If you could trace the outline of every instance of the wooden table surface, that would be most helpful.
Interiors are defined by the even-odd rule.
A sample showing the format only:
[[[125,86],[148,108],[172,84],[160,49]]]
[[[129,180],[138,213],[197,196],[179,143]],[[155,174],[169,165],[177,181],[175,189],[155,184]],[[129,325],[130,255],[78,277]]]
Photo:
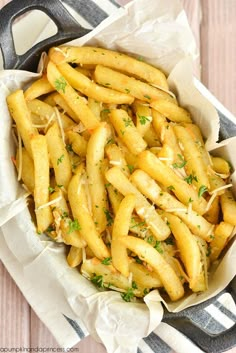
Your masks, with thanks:
[[[200,49],[199,67],[196,67],[196,74],[210,90],[230,111],[236,115],[236,72],[235,68],[236,50],[236,0],[182,0],[183,5],[187,13],[189,21]],[[55,348],[59,347],[53,337],[28,304],[0,261],[0,347],[51,347]],[[81,353],[105,353],[105,349],[102,345],[95,342],[91,337],[88,337],[74,347]],[[0,0],[0,8],[9,1],[4,0]],[[236,348],[229,350],[229,353],[236,353]],[[121,5],[127,3],[127,0],[120,0]]]

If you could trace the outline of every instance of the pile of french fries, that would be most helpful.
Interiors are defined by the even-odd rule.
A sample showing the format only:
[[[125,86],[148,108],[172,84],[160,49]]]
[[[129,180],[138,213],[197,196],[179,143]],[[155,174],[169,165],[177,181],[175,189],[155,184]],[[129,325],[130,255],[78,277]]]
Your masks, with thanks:
[[[46,233],[53,241],[65,243],[68,247],[67,263],[72,267],[78,267],[81,273],[99,287],[120,291],[123,299],[129,301],[146,295],[151,290],[157,288],[173,301],[182,298],[186,291],[200,292],[207,290],[209,266],[218,259],[232,235],[236,220],[236,203],[232,194],[230,181],[231,165],[222,158],[212,156],[207,152],[201,132],[186,109],[180,107],[174,94],[169,91],[167,80],[163,72],[137,58],[131,57],[121,53],[94,47],[78,47],[60,46],[49,50],[48,59],[43,76],[24,90],[17,90],[6,97],[17,142],[17,152],[13,161],[18,171],[18,179],[33,198],[37,231]]]

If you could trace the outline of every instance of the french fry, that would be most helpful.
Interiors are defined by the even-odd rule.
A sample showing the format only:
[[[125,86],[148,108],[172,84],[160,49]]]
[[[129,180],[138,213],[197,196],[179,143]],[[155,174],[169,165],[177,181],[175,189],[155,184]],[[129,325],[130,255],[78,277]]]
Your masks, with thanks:
[[[77,133],[73,131],[67,131],[66,134],[66,138],[68,139],[68,143],[71,144],[72,150],[77,154],[80,156],[85,157],[87,152],[87,142],[84,137]]]
[[[166,261],[163,256],[144,240],[131,236],[127,236],[129,237],[124,237],[120,240],[127,248],[136,253],[139,258],[144,261],[148,263],[158,275],[161,281],[171,300],[175,301],[183,297],[184,293],[184,289],[182,285],[180,280],[170,265]]]
[[[111,264],[107,265],[104,264],[96,258],[91,259],[87,260],[82,264],[81,268],[81,272],[85,277],[89,279],[100,288],[107,288],[114,289],[119,291],[125,295],[125,292],[131,292],[130,295],[131,298],[127,298],[127,301],[135,296],[139,297],[143,297],[145,294],[145,287],[141,287],[139,284],[134,286],[138,288],[132,288],[133,283],[130,283],[129,279],[117,271]]]
[[[161,161],[152,153],[148,151],[143,151],[139,156],[139,167],[144,171],[149,174],[152,178],[161,183],[167,187],[172,187],[172,191],[176,196],[184,205],[188,205],[190,200],[192,204],[193,209],[201,215],[205,212],[207,204],[206,200],[201,196],[199,196],[196,190],[190,185],[176,174],[171,168],[167,166]]]
[[[186,162],[185,167],[187,174],[193,176],[192,183],[197,186],[198,191],[203,184],[208,190],[210,186],[207,171],[207,167],[203,160],[202,156],[196,144],[195,139],[191,135],[186,128],[179,125],[174,126],[174,128],[177,138],[181,144],[183,150],[183,154]]]
[[[169,120],[180,123],[181,122],[191,122],[190,114],[183,108],[177,105],[173,102],[170,100],[163,99],[162,97],[158,97],[150,103],[150,106],[169,119]]]
[[[234,228],[234,225],[227,223],[222,221],[221,223],[216,226],[214,234],[214,238],[210,244],[210,258],[212,262],[216,260],[220,255],[232,233]]]
[[[105,152],[108,157],[110,165],[114,166],[118,166],[124,173],[127,177],[128,176],[130,175],[130,171],[127,164],[122,151],[121,150],[116,144],[110,144],[106,146],[105,151]]]
[[[28,153],[25,148],[22,148],[22,159],[21,164],[22,162],[21,171],[21,178],[23,182],[31,194],[33,195],[34,191],[35,184],[34,179],[34,164],[32,159]],[[16,166],[19,171],[20,166],[19,153],[19,149],[17,150],[16,159]]]
[[[209,208],[207,212],[205,212],[204,217],[207,221],[213,224],[217,224],[219,222],[220,208],[220,197],[218,194],[214,199]]]
[[[54,170],[56,181],[58,185],[63,185],[66,190],[71,179],[72,173],[71,166],[69,157],[61,136],[60,130],[56,121],[48,130],[46,134],[46,138],[51,162]]]
[[[124,74],[113,70],[107,67],[101,65],[97,65],[94,74],[94,78],[97,83],[101,85],[123,93],[128,93],[132,97],[136,98],[149,103],[154,101],[159,98],[172,102],[173,100],[175,106],[175,102],[171,95],[163,90],[156,88],[144,82],[138,80],[132,77],[127,76]]]
[[[213,169],[216,171],[214,172],[225,175],[225,177],[228,177],[230,174],[230,166],[228,162],[224,159],[220,157],[217,157],[211,156],[211,160],[213,165]]]
[[[77,116],[67,103],[65,99],[57,92],[53,94],[53,99],[55,103],[61,110],[65,112],[76,122],[78,122],[78,118]]]
[[[126,55],[109,50],[100,48],[92,47],[74,47],[62,46],[58,48],[54,48],[50,49],[49,54],[50,59],[57,64],[66,62],[68,63],[72,61],[78,64],[100,64],[116,69],[126,72],[133,75],[138,77],[146,81],[157,85],[167,90],[168,90],[168,86],[167,81],[165,75],[161,71],[154,67],[146,63]]]
[[[139,102],[140,101],[135,101],[132,106],[136,115],[136,127],[141,136],[144,136],[145,134],[149,129],[152,122],[152,118],[151,111],[150,107]]]
[[[96,128],[99,124],[98,120],[84,102],[83,100],[69,84],[61,74],[55,65],[51,62],[49,62],[47,68],[47,76],[48,80],[51,84],[60,94],[65,100],[74,113],[76,117],[77,122],[81,121],[87,129],[92,129]]]
[[[123,196],[117,189],[116,190],[112,184],[110,184],[106,186],[108,194],[109,201],[111,204],[112,209],[115,216],[119,208],[121,202],[123,198]]]
[[[172,231],[177,243],[177,246],[180,252],[180,256],[185,266],[187,273],[189,277],[189,286],[193,292],[203,291],[207,289],[206,279],[202,270],[202,266],[203,266],[201,258],[201,253],[198,245],[197,240],[184,223],[177,217],[166,212],[163,216],[167,218],[170,224]]]
[[[145,133],[143,137],[144,139],[147,143],[148,147],[156,147],[161,146],[160,140],[159,139],[152,125],[150,125],[148,130]]]
[[[35,211],[37,222],[37,229],[39,233],[44,232],[50,225],[53,221],[52,213],[49,205],[47,205],[49,201],[49,161],[46,137],[42,135],[34,135],[31,139],[31,149],[33,158],[35,175],[35,180],[34,182],[35,186],[34,191]]]
[[[46,76],[44,75],[39,79],[34,82],[28,87],[24,93],[25,100],[28,101],[32,100],[39,97],[40,96],[50,93],[54,91],[54,89],[50,83],[48,81]]]
[[[131,193],[135,195],[136,198],[135,209],[140,218],[146,222],[153,234],[157,240],[163,240],[167,238],[170,233],[170,229],[157,213],[155,209],[147,200],[128,179],[122,172],[118,167],[113,167],[107,171],[105,175],[107,180],[120,192],[125,196]]]
[[[112,262],[115,268],[122,273],[125,277],[129,277],[129,260],[126,247],[119,241],[123,237],[128,236],[128,233],[130,225],[131,217],[135,204],[135,197],[132,193],[125,196],[120,205],[114,220],[113,228],[112,233],[111,252],[112,258]]]
[[[103,103],[118,104],[130,104],[133,102],[134,98],[127,94],[123,93],[121,94],[118,92],[109,88],[105,88],[98,85],[92,81],[87,77],[81,73],[72,68],[69,64],[65,63],[60,65],[59,63],[58,68],[61,73],[70,84],[73,88],[79,91],[87,96],[92,98],[98,101],[102,101]]]
[[[97,118],[100,122],[101,118],[101,114],[102,108],[103,103],[96,100],[94,98],[88,97],[88,106],[89,108]]]
[[[50,196],[50,201],[54,201],[51,206],[54,219],[56,234],[62,237],[65,244],[73,246],[77,248],[81,248],[86,246],[86,242],[81,235],[78,229],[76,229],[77,223],[72,221],[67,203],[62,191],[60,187],[59,189],[54,191]]]
[[[121,109],[116,109],[111,111],[110,116],[110,120],[116,131],[119,136],[132,154],[136,155],[142,151],[146,148],[147,144],[137,130],[133,122],[127,113],[127,112]]]
[[[68,190],[68,197],[71,207],[74,220],[78,220],[78,224],[80,225],[80,232],[83,237],[95,255],[97,257],[102,260],[110,256],[110,254],[99,233],[97,230],[89,209],[85,191],[84,186],[82,183],[82,168],[80,168],[80,172],[78,171],[72,178],[69,185]]]
[[[104,148],[109,138],[111,132],[109,126],[105,123],[101,123],[99,127],[93,131],[87,146],[86,164],[86,168],[88,177],[89,189],[91,197],[93,217],[97,225],[97,230],[101,233],[106,229],[107,223],[106,211],[107,209],[107,197],[104,183],[104,179],[103,174],[101,170],[101,164],[104,158]]]
[[[73,267],[77,267],[82,261],[82,250],[83,249],[72,246],[71,246],[70,250],[67,256],[67,262],[69,266],[73,268]]]
[[[236,226],[236,216],[235,218],[236,212],[236,202],[233,196],[232,190],[226,189],[224,193],[220,196],[221,209],[222,209],[223,216],[223,220],[228,223],[232,225]]]
[[[38,130],[37,129],[33,127],[29,111],[26,104],[23,92],[22,90],[17,90],[9,95],[7,98],[7,102],[9,111],[11,115],[17,126],[17,128],[22,139],[24,144],[24,146],[31,157],[32,157],[31,144],[31,139],[33,136],[38,134]]]
[[[214,230],[214,226],[208,222],[201,216],[190,208],[185,206],[180,202],[173,196],[167,192],[163,191],[159,185],[146,173],[138,168],[131,176],[130,180],[138,189],[144,195],[159,207],[164,210],[172,213],[180,218],[193,232],[195,234],[207,241],[211,241],[211,237]]]
[[[138,286],[149,289],[161,287],[163,286],[158,275],[155,271],[151,271],[149,270],[141,264],[132,261],[129,265],[129,269],[133,276],[133,281],[138,284]]]

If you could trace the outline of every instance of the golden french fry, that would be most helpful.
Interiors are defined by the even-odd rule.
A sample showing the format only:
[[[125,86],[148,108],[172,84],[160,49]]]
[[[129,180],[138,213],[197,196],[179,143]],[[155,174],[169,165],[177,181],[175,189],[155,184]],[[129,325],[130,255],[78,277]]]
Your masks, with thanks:
[[[48,81],[46,76],[44,75],[39,79],[34,82],[28,87],[24,93],[24,96],[27,101],[33,100],[33,99],[37,98],[42,95],[53,92],[54,90],[54,88],[52,86]]]
[[[192,210],[189,206],[187,207],[180,202],[173,196],[167,192],[163,191],[159,185],[146,173],[138,168],[131,176],[130,180],[139,190],[144,195],[159,207],[164,210],[172,213],[179,217],[182,221],[186,223],[193,233],[204,239],[204,240],[211,241],[211,236],[214,230],[214,226],[211,224],[196,212]]]
[[[81,167],[79,171],[71,179],[68,189],[68,197],[72,211],[73,216],[75,221],[76,219],[80,225],[79,229],[81,234],[97,258],[101,259],[108,258],[110,254],[99,233],[97,230],[89,209],[83,182]]]
[[[76,123],[78,120],[77,116],[67,103],[65,99],[57,92],[53,94],[53,100],[55,104],[56,105],[63,111],[67,113]]]
[[[114,289],[121,292],[125,294],[125,292],[129,290],[132,292],[131,297],[137,296],[138,297],[143,297],[145,294],[145,288],[140,285],[136,284],[134,281],[130,282],[128,278],[124,276],[120,273],[113,267],[111,263],[110,258],[103,260],[108,264],[105,264],[96,258],[91,259],[87,260],[82,264],[81,268],[81,272],[85,277],[89,279],[100,288],[105,288]]]
[[[61,73],[70,84],[74,88],[87,96],[104,103],[117,104],[130,104],[133,102],[134,98],[127,94],[118,92],[109,88],[105,88],[98,85],[87,77],[81,73],[72,68],[69,64],[65,63],[60,65],[59,63],[58,68]]]
[[[145,133],[143,137],[144,139],[147,143],[148,147],[153,148],[151,147],[156,147],[161,146],[160,140],[159,139],[152,125],[150,125],[148,130]]]
[[[66,138],[68,139],[68,143],[71,144],[72,150],[77,154],[80,156],[85,157],[87,152],[87,142],[84,137],[77,133],[73,131],[67,131],[66,134]]]
[[[116,131],[119,136],[130,151],[132,153],[135,155],[146,149],[147,144],[137,130],[133,122],[125,110],[120,109],[116,109],[111,111],[110,116],[110,120]]]
[[[34,135],[31,139],[31,149],[33,158],[35,175],[35,187],[34,191],[35,211],[37,222],[37,229],[40,233],[45,231],[50,225],[53,221],[51,210],[49,205],[47,205],[49,201],[49,159],[47,146],[46,137],[42,135]]]
[[[35,184],[34,179],[34,165],[33,161],[28,153],[25,148],[22,148],[22,152],[21,159],[22,157],[21,164],[20,166],[20,160],[19,149],[17,150],[16,159],[16,166],[19,174],[21,174],[21,178],[23,182],[31,194],[33,195],[34,191]],[[19,169],[21,168],[21,173],[19,173]]]
[[[71,167],[69,156],[62,139],[60,130],[56,121],[48,130],[46,134],[48,149],[50,155],[50,159],[52,163],[55,175],[56,181],[58,185],[63,185],[67,190],[69,182],[72,176],[72,172]]]
[[[107,67],[101,65],[97,65],[94,74],[94,78],[97,83],[104,86],[123,93],[128,93],[132,97],[136,98],[149,103],[154,101],[159,98],[172,102],[175,106],[175,102],[171,95],[163,90],[156,88],[144,82],[138,80],[132,77],[127,76],[124,74],[113,70]]]
[[[109,50],[101,48],[91,47],[76,47],[62,46],[58,48],[54,48],[50,49],[49,54],[50,59],[57,64],[66,62],[68,63],[72,61],[79,64],[100,64],[116,69],[120,70],[127,73],[138,77],[148,82],[152,83],[161,87],[168,90],[168,86],[166,78],[163,72],[152,66],[144,62],[131,57],[124,54]]]
[[[213,164],[213,168],[215,171],[217,173],[225,175],[226,177],[230,175],[230,166],[228,162],[224,159],[220,157],[217,157],[211,156],[211,160]]]
[[[204,218],[209,222],[213,224],[215,224],[219,223],[220,207],[220,197],[218,194],[214,199],[209,207],[207,212],[204,214]]]
[[[185,167],[186,173],[187,171],[188,176],[192,175],[192,182],[197,188],[199,190],[203,184],[208,190],[210,186],[207,171],[207,167],[197,146],[195,140],[188,131],[185,127],[179,125],[175,125],[174,128],[177,138],[181,144],[183,150],[183,154],[186,162]]]
[[[26,104],[23,92],[22,90],[17,90],[9,95],[7,98],[7,102],[9,111],[11,115],[17,126],[17,128],[22,139],[25,147],[30,156],[32,156],[31,145],[31,139],[33,136],[38,134],[38,130],[37,129],[33,127],[29,111]]]
[[[72,246],[71,246],[70,250],[67,256],[67,263],[68,263],[70,267],[77,267],[82,261],[82,250],[83,249]]]
[[[180,280],[170,265],[166,261],[162,255],[153,247],[145,241],[141,239],[131,236],[127,236],[129,237],[124,237],[120,240],[126,247],[132,251],[137,254],[140,259],[148,263],[158,275],[161,281],[171,300],[175,301],[183,297],[184,293],[184,289],[182,285]]]
[[[112,184],[108,183],[106,186],[108,194],[109,200],[109,201],[111,204],[112,209],[115,216],[119,208],[121,202],[123,198],[123,196],[118,190],[114,188]]]
[[[86,246],[86,242],[81,235],[78,229],[79,227],[77,223],[71,219],[69,212],[70,212],[65,198],[61,189],[61,188],[56,187],[55,191],[50,195],[50,201],[54,201],[51,206],[54,219],[55,228],[56,234],[59,238],[61,236],[65,244],[73,246],[77,248],[81,248]]]
[[[99,121],[103,119],[101,119],[101,115],[102,107],[103,103],[96,100],[94,98],[88,97],[88,106],[89,108],[93,113]]]
[[[198,195],[198,192],[190,185],[184,180],[177,175],[169,166],[167,166],[161,161],[152,153],[148,151],[143,151],[139,156],[139,167],[144,171],[149,174],[152,178],[161,183],[167,187],[171,187],[173,192],[176,196],[183,204],[188,205],[190,200],[192,205],[193,209],[201,215],[205,212],[207,204],[206,200],[202,196]]]
[[[214,234],[214,238],[210,244],[210,259],[211,261],[215,261],[220,255],[222,251],[226,245],[228,240],[230,237],[234,229],[234,225],[227,223],[222,221],[221,223],[216,226]]]
[[[232,225],[236,226],[236,216],[235,218],[236,212],[236,202],[233,195],[232,191],[228,189],[226,189],[224,193],[220,196],[220,200],[223,216],[224,221]]]
[[[125,277],[129,277],[129,260],[126,247],[120,242],[120,238],[124,237],[128,235],[130,225],[131,217],[135,204],[135,195],[129,194],[125,196],[120,205],[114,220],[113,228],[112,233],[111,252],[112,258],[112,262],[115,268],[122,273]]]
[[[115,144],[110,144],[106,146],[105,151],[106,154],[109,160],[109,163],[113,166],[117,166],[123,171],[126,176],[128,176],[130,175],[130,171],[129,169],[123,153],[121,149]]]
[[[92,129],[96,128],[99,124],[98,120],[84,102],[84,101],[69,84],[57,68],[52,62],[49,62],[47,68],[47,77],[52,86],[54,87],[65,100],[74,113],[76,117],[77,122],[81,121],[87,129]]]
[[[163,286],[158,275],[155,271],[151,271],[149,270],[141,264],[132,261],[129,265],[129,269],[133,276],[133,281],[143,288],[145,288],[149,289],[161,287]]]
[[[166,117],[170,120],[176,122],[191,122],[191,118],[189,112],[187,111],[183,108],[177,105],[173,101],[164,99],[162,97],[158,97],[150,103],[150,106]]]
[[[104,158],[104,148],[109,138],[111,132],[109,126],[105,123],[101,123],[99,127],[94,130],[88,142],[87,148],[86,163],[86,169],[88,177],[89,189],[91,197],[92,207],[93,216],[97,226],[97,229],[99,233],[103,232],[106,228],[108,222],[107,219],[107,197],[104,183],[104,179],[103,174],[101,168],[101,164]]]
[[[141,136],[144,136],[145,134],[149,129],[152,122],[152,118],[151,111],[150,107],[139,102],[140,101],[135,101],[132,106],[136,115],[136,127]]]
[[[125,196],[131,193],[135,195],[136,199],[135,209],[140,218],[146,222],[153,234],[158,240],[163,240],[167,238],[170,233],[170,229],[157,213],[155,209],[148,201],[127,178],[118,167],[113,167],[107,171],[105,175],[107,180],[120,192]]]
[[[189,277],[189,286],[193,292],[203,291],[207,289],[207,278],[205,278],[205,274],[202,270],[203,262],[202,264],[201,255],[197,240],[184,223],[176,216],[165,212],[164,215],[168,220],[174,236],[176,240],[178,248],[180,252],[180,256],[185,266],[187,273]]]

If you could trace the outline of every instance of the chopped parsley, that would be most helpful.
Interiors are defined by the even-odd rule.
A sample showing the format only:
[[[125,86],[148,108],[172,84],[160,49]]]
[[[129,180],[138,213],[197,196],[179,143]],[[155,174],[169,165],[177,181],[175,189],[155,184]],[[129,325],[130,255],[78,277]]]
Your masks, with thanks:
[[[99,288],[103,288],[104,286],[103,280],[103,276],[101,275],[99,275],[93,274],[93,277],[91,278],[91,282],[98,286]]]
[[[133,121],[129,118],[124,118],[123,121],[125,125],[125,127],[132,126],[133,125]]]
[[[144,125],[148,122],[150,122],[150,117],[139,115],[138,114],[139,121],[141,125]]]
[[[172,167],[176,169],[177,168],[183,168],[186,164],[187,163],[184,159],[184,157],[180,154],[178,154],[178,157],[180,161],[179,163],[175,163],[171,166],[174,166]]]
[[[137,256],[135,256],[134,259],[136,263],[141,264],[143,263],[141,259]]]
[[[188,184],[192,184],[193,180],[194,181],[198,182],[198,180],[197,176],[195,176],[191,174],[185,178],[184,179]]]
[[[174,241],[173,237],[169,236],[171,237],[169,237],[163,241],[168,245],[174,245]]]
[[[144,98],[146,98],[150,100],[152,98],[150,96],[146,94],[145,96],[144,94]]]
[[[201,198],[199,197],[203,196],[204,193],[208,191],[207,187],[205,185],[201,185],[198,191],[198,197]]]
[[[163,252],[163,250],[161,246],[161,242],[160,241],[156,241],[155,245],[154,246],[154,247],[158,252],[162,254]]]
[[[58,166],[61,162],[62,163],[63,160],[65,156],[64,155],[64,154],[60,156],[57,160],[57,164]]]
[[[107,145],[115,143],[115,140],[112,138],[111,138],[107,141]]]
[[[50,194],[54,192],[55,190],[53,187],[49,186],[48,189]]]
[[[57,91],[63,91],[61,92],[65,93],[65,88],[67,84],[67,83],[64,77],[60,76],[62,77],[56,79],[54,83],[55,87]]]
[[[108,258],[103,259],[101,263],[105,265],[111,265],[112,258],[110,257],[106,257]]]
[[[133,165],[129,165],[129,163],[127,166],[129,170],[130,173],[132,173],[134,169],[135,169]]]
[[[172,185],[168,186],[167,189],[171,191],[171,190],[175,190],[175,187]]]
[[[66,150],[69,152],[73,152],[72,145],[73,144],[66,144]]]
[[[127,292],[121,294],[122,299],[127,302],[130,302],[134,297],[134,295],[133,288],[128,288]]]
[[[80,230],[81,230],[81,227],[77,219],[73,220],[75,221],[70,220],[69,223],[69,227],[68,234],[69,234],[75,231]]]
[[[110,109],[104,109],[100,112],[103,113],[110,113]]]
[[[130,93],[130,89],[125,88],[125,91],[128,95]]]
[[[107,224],[107,226],[111,226],[112,225],[114,221],[112,216],[109,210],[104,208],[103,210],[106,216]]]

